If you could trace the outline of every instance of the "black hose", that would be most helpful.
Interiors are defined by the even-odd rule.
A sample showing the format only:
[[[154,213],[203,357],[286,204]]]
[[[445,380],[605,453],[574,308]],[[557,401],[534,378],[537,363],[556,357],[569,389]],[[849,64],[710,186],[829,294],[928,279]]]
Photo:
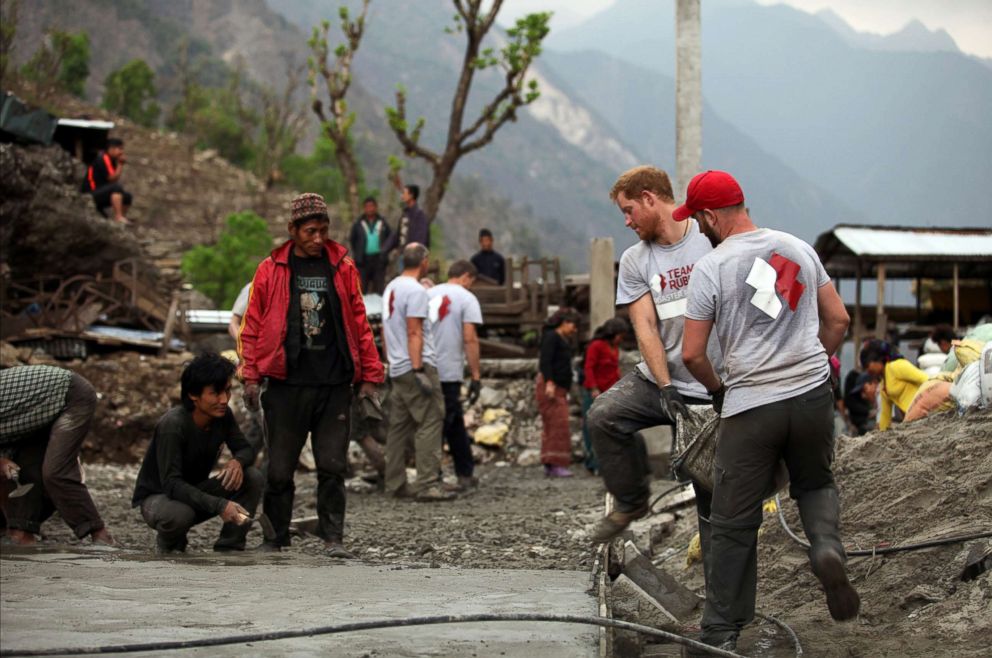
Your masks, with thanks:
[[[205,638],[196,640],[138,643],[130,644],[31,650],[0,650],[0,656],[35,656],[80,655],[161,651],[249,643],[366,630],[411,626],[459,623],[510,621],[567,623],[585,624],[628,630],[663,639],[714,655],[729,658],[745,658],[739,654],[714,647],[677,634],[638,624],[618,620],[587,616],[531,613],[513,613],[499,614],[485,613],[466,615],[450,615],[353,622],[312,628]]]
[[[684,488],[690,484],[689,482],[683,482],[685,483],[680,483],[664,491],[654,498],[652,502],[649,505],[649,510],[653,511],[653,507],[662,499],[669,494]]]
[[[881,546],[870,549],[863,549],[846,551],[847,556],[872,556],[917,550],[985,538],[992,537],[992,531],[981,531],[962,535],[947,536],[916,543],[893,546]],[[776,495],[775,500],[781,526],[792,540],[805,548],[810,549],[810,544],[797,535],[787,524],[779,495]]]

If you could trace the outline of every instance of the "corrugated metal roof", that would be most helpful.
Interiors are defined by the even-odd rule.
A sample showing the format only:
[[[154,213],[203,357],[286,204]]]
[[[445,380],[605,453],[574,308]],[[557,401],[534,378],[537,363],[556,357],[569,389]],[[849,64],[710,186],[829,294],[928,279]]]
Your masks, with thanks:
[[[115,125],[113,122],[101,120],[69,119],[65,118],[60,118],[57,123],[61,126],[84,128],[88,129],[109,130],[113,129]]]
[[[980,229],[966,232],[950,232],[922,229],[906,230],[865,227],[839,226],[833,230],[834,236],[857,256],[958,257],[976,257],[987,256],[992,260],[992,230],[984,231]]]

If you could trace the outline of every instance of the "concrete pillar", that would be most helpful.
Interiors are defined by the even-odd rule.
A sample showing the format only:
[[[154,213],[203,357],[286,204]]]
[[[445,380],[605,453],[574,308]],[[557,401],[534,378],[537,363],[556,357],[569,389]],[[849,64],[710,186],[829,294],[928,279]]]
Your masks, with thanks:
[[[589,266],[590,270],[590,333],[615,315],[614,243],[612,238],[594,238],[590,244]]]
[[[701,170],[702,124],[701,36],[700,0],[676,0],[676,178],[675,197],[680,202],[684,200],[687,186],[692,177]]]
[[[856,277],[855,303],[853,329],[853,340],[855,369],[861,371],[860,360],[860,352],[863,327],[862,306],[862,277],[861,266],[859,262]]]

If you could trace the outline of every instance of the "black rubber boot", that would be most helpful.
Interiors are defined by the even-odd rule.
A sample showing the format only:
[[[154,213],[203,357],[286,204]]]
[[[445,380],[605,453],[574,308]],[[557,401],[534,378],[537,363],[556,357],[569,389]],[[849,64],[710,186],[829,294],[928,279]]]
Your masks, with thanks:
[[[848,580],[845,567],[846,555],[839,536],[839,499],[835,488],[830,487],[807,492],[797,501],[805,532],[811,544],[809,554],[812,570],[825,589],[828,608],[833,619],[839,621],[849,620],[857,616],[860,606],[860,597]]]

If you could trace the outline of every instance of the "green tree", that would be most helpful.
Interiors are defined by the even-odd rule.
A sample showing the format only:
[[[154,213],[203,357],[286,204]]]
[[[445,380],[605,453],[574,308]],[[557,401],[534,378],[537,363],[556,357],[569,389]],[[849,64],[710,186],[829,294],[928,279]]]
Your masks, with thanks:
[[[142,59],[134,59],[108,75],[105,82],[105,89],[103,101],[103,107],[133,120],[141,125],[149,127],[154,126],[160,113],[160,108],[154,100],[156,92],[154,84],[154,72]]]
[[[21,73],[27,79],[36,83],[38,94],[44,99],[50,98],[55,91],[64,91],[80,97],[84,95],[85,83],[89,75],[90,45],[88,36],[85,32],[73,33],[51,28],[46,34],[41,46],[22,69]]]
[[[268,254],[272,246],[272,238],[265,220],[250,210],[228,215],[225,228],[214,245],[198,245],[185,253],[182,259],[181,269],[185,277],[194,287],[213,300],[219,308],[230,308],[244,284],[250,281],[260,260]]]
[[[0,0],[0,78],[3,82],[4,87],[9,87],[8,71],[14,73],[14,68],[11,64],[13,56],[19,8],[19,0]]]

